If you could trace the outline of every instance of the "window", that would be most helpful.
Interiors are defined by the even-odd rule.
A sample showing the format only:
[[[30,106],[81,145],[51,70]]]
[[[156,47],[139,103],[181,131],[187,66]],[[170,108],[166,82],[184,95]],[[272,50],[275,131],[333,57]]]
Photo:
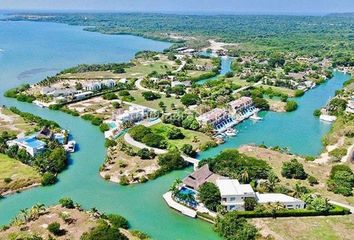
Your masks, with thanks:
[[[231,201],[235,201],[237,199],[235,197],[231,197],[230,200]]]

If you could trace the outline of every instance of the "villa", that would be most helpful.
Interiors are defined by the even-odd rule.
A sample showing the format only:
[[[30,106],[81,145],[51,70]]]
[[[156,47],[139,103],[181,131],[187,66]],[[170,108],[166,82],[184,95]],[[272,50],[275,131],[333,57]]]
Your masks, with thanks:
[[[27,137],[20,138],[13,140],[7,142],[8,146],[13,146],[17,145],[20,149],[23,149],[29,154],[33,157],[40,153],[44,151],[46,146],[46,143],[37,139],[35,134]]]
[[[215,183],[215,181],[219,176],[210,171],[209,168],[208,164],[203,165],[203,166],[187,176],[187,177],[183,179],[183,184],[187,187],[191,189],[197,190],[201,185],[207,182],[211,182]]]
[[[80,92],[74,88],[64,88],[66,89],[54,88],[46,87],[41,90],[41,94],[53,97],[63,97],[72,96],[77,93]]]
[[[94,93],[91,91],[86,91],[88,92],[84,92],[78,93],[73,96],[74,98],[74,100],[81,100],[86,98],[92,95]]]
[[[302,209],[305,207],[305,203],[301,200],[294,198],[284,194],[276,193],[265,193],[263,194],[259,193],[255,193],[250,184],[240,184],[238,180],[234,179],[219,179],[215,181],[220,191],[221,197],[221,205],[223,205],[227,211],[237,210],[241,211],[245,210],[244,205],[245,198],[254,198],[258,204],[278,203],[283,204],[285,208],[290,209]]]
[[[349,113],[354,114],[354,100],[350,100],[347,105],[346,112]]]
[[[116,114],[113,117],[114,120],[122,124],[122,123],[129,122],[135,123],[141,121],[146,118],[147,118],[151,110],[148,108],[140,106],[130,106],[128,110],[123,111],[121,110],[117,110]]]
[[[99,91],[103,88],[114,88],[116,85],[116,81],[112,79],[107,79],[109,80],[98,81],[89,83],[84,86],[84,89],[87,91]]]
[[[253,101],[251,97],[242,97],[240,98],[229,103],[228,102],[228,107],[229,111],[232,115],[237,121],[238,122],[240,122],[248,118],[259,111],[259,109],[255,107]]]
[[[212,125],[215,129],[220,128],[218,127],[224,123],[222,122],[228,122],[230,119],[230,117],[227,111],[223,109],[217,108],[203,114],[198,117],[197,116],[197,121],[202,125]]]
[[[241,184],[237,181],[239,180],[229,179],[218,179],[217,181],[216,179],[216,184],[219,189],[221,197],[221,205],[224,206],[227,211],[240,210],[244,210],[244,199],[248,197],[249,198],[255,198],[255,193],[252,188],[250,184]]]
[[[176,81],[172,81],[171,83],[171,87],[179,86],[179,85],[187,87],[191,87],[191,82],[189,81],[182,81],[184,82]]]

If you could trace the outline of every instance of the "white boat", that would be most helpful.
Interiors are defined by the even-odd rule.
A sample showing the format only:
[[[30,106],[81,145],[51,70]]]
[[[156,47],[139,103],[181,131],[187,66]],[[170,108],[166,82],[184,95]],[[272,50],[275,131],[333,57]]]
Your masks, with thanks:
[[[41,108],[42,108],[46,107],[40,102],[36,100],[36,101],[33,102],[35,105]]]
[[[333,122],[337,119],[336,116],[327,115],[325,114],[321,114],[320,116],[320,120],[327,122]]]
[[[259,117],[256,113],[254,114],[249,118],[252,120],[256,120],[256,121],[264,119],[261,117]]]
[[[76,142],[74,141],[70,141],[67,143],[68,144],[64,146],[65,151],[72,153],[76,151],[75,150]]]
[[[227,136],[236,136],[237,135],[237,131],[236,130],[232,128],[228,128],[225,133]]]

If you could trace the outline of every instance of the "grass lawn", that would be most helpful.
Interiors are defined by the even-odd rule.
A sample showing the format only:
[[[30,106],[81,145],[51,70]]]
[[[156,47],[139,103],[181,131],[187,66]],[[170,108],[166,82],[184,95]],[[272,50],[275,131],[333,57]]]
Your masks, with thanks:
[[[175,145],[176,147],[180,148],[185,144],[190,144],[196,149],[198,149],[200,145],[201,145],[213,140],[211,138],[203,133],[197,131],[187,130],[183,128],[179,128],[183,133],[185,135],[185,139],[172,140],[168,140],[168,141],[171,145]],[[169,129],[169,128],[173,127],[173,125],[161,123],[160,123],[151,127],[152,131],[157,134],[159,134],[163,136],[167,139],[167,133]],[[193,141],[196,136],[198,140],[199,141],[195,142]]]
[[[35,183],[39,183],[41,181],[41,177],[39,173],[35,171],[32,167],[26,165],[17,160],[9,158],[9,157],[3,154],[0,154],[0,194],[9,190],[16,190],[25,187],[29,186]],[[9,183],[7,183],[3,180],[10,177],[12,181]]]
[[[137,90],[133,90],[128,92],[135,98],[135,102],[134,100],[133,103],[148,107],[158,110],[161,110],[159,104],[161,101],[165,104],[167,108],[167,112],[171,112],[175,111],[171,109],[171,105],[172,103],[174,104],[176,108],[184,106],[183,105],[180,101],[180,99],[176,99],[175,97],[171,97],[167,98],[165,95],[161,95],[161,97],[162,98],[151,101],[146,101],[142,95],[142,93],[145,91]]]
[[[258,219],[252,220],[258,225],[263,225],[262,229],[268,229],[264,230],[272,236],[274,232],[275,239],[302,240],[308,239],[315,240],[339,240],[337,239],[347,240],[352,239],[353,235],[354,223],[354,215],[348,215],[346,216],[338,216],[316,217],[290,218],[266,219]]]
[[[262,84],[258,87],[263,87],[265,89],[271,88],[276,91],[280,92],[289,96],[290,97],[294,97],[295,95],[295,91],[291,89],[281,87],[271,86]]]

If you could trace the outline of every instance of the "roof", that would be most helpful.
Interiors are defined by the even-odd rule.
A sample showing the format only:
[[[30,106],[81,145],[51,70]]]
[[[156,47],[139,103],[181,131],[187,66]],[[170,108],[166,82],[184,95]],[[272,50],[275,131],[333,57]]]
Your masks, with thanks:
[[[52,132],[48,127],[45,126],[38,132],[37,137],[40,138],[42,137],[47,138],[51,138],[53,137],[53,133]]]
[[[200,168],[195,171],[191,174],[186,177],[183,181],[184,184],[188,186],[195,188],[193,189],[198,189],[203,183],[207,182],[208,178],[212,176],[213,174],[214,173],[210,171],[207,163]]]
[[[212,110],[201,115],[196,119],[199,121],[204,121],[213,120],[218,118],[227,112],[224,109],[216,108]]]
[[[232,108],[234,108],[232,109],[238,108],[244,105],[245,104],[250,104],[248,103],[252,104],[253,103],[252,98],[248,97],[242,97],[238,99],[230,102],[228,105]]]
[[[299,202],[304,202],[301,200],[284,194],[278,193],[266,193],[264,194],[256,193],[256,196],[258,203],[262,204],[267,203],[273,203],[277,202],[284,203],[294,202],[298,203]]]
[[[35,137],[35,135],[31,135],[33,136],[29,136],[21,138],[14,140],[16,142],[27,146],[28,147],[35,149],[39,149],[44,147],[46,145],[45,142],[38,140]]]
[[[249,193],[254,193],[253,189],[252,188],[249,184],[240,184],[238,180],[234,179],[220,179],[216,180],[216,185],[218,186],[220,193],[222,196],[235,195],[243,195]]]

